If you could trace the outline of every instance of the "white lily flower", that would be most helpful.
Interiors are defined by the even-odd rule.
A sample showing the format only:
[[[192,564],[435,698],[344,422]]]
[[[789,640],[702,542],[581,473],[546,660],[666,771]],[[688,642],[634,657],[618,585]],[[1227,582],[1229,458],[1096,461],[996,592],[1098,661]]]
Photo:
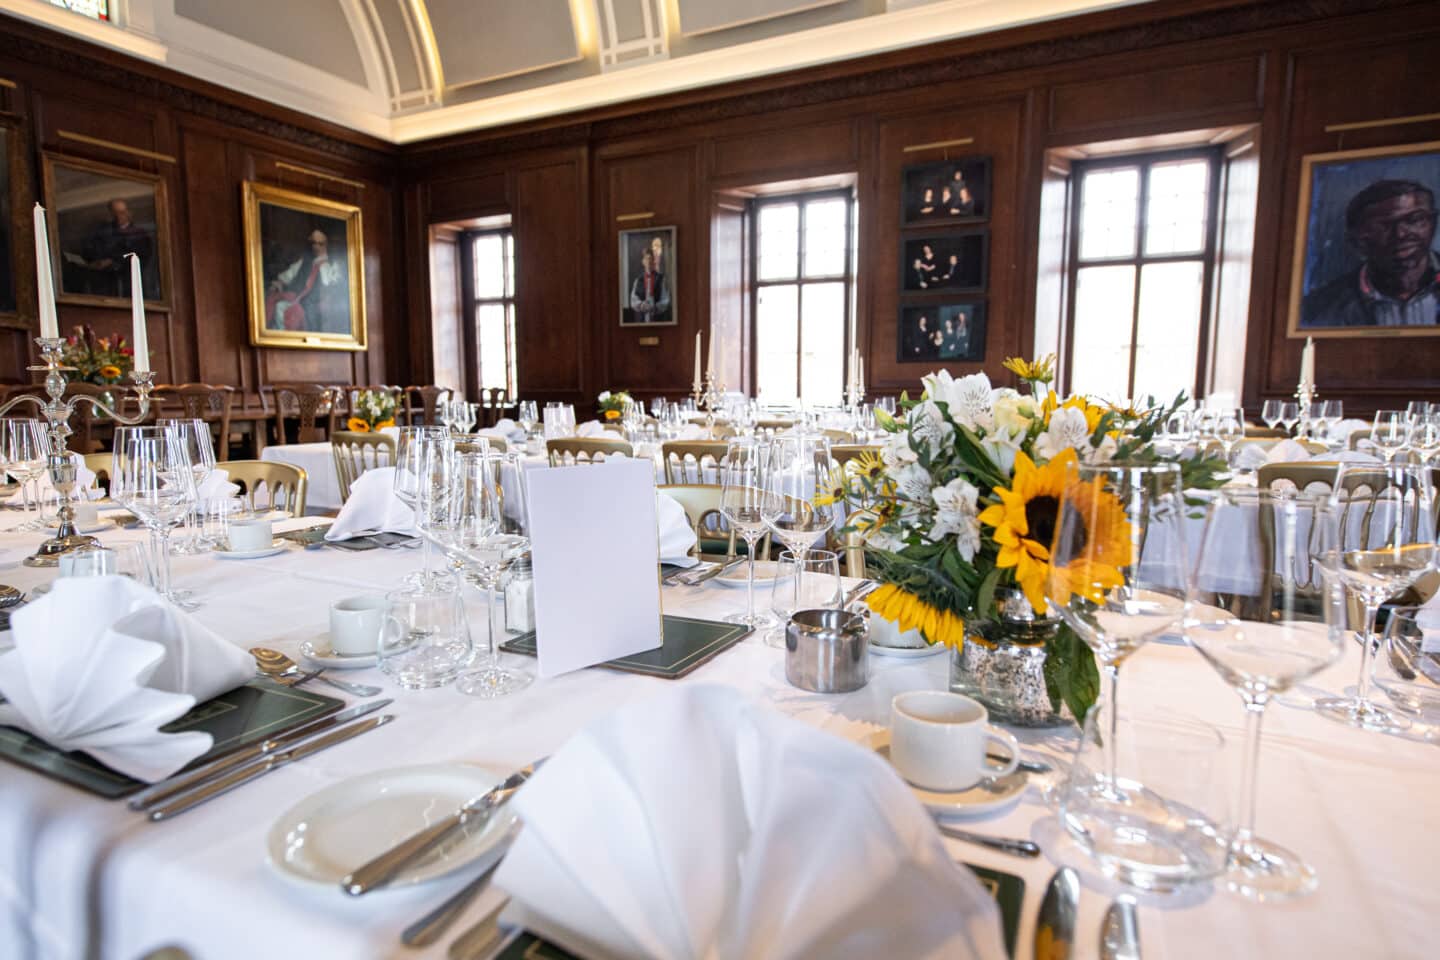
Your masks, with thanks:
[[[964,560],[970,561],[980,546],[980,532],[976,506],[978,495],[978,489],[963,478],[957,478],[942,487],[936,487],[930,492],[937,509],[936,519],[929,533],[931,539],[937,541],[946,536],[952,535],[956,537],[957,548]]]
[[[1083,458],[1094,450],[1089,442],[1090,432],[1084,411],[1071,407],[1060,407],[1052,412],[1047,430],[1038,436],[1035,443],[1035,450],[1041,457],[1050,460],[1060,455],[1064,450],[1072,448]]]
[[[929,400],[946,403],[951,417],[956,423],[969,429],[988,430],[993,426],[993,391],[988,376],[983,373],[974,374],[955,379],[946,371],[939,371],[922,379]]]
[[[933,453],[948,445],[954,436],[954,429],[944,416],[935,402],[928,400],[919,404],[911,411],[909,420],[912,433],[916,441],[925,445]]]

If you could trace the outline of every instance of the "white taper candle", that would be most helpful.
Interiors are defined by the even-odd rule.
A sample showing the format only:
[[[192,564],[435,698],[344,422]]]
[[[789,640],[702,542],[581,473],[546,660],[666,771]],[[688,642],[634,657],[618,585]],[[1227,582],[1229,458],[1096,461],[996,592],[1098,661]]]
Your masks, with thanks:
[[[134,369],[138,372],[146,372],[150,370],[148,343],[148,336],[144,306],[143,284],[140,263],[137,255],[132,253],[126,255],[130,262],[131,298],[133,331],[132,336],[132,345],[134,352]]]
[[[48,238],[48,232],[45,209],[37,202],[34,208],[34,224],[38,305],[41,337],[59,338],[58,321],[55,303],[55,293]]]

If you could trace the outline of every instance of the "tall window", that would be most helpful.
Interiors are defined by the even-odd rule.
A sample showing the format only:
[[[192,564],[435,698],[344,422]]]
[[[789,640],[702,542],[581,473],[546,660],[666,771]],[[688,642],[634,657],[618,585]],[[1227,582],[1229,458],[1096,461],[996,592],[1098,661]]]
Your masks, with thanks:
[[[109,17],[109,0],[49,0],[52,4],[97,20],[108,21]]]
[[[850,190],[761,199],[753,204],[754,352],[756,390],[760,399],[782,402],[798,399],[810,404],[840,403],[846,378],[854,275],[852,241],[855,204]]]
[[[1214,265],[1216,193],[1220,166],[1218,152],[1207,150],[1090,161],[1076,165],[1072,231],[1068,388],[1114,400],[1152,395],[1167,402],[1182,390],[1194,397],[1200,388]]]
[[[515,290],[513,233],[509,229],[468,234],[471,266],[477,386],[481,389],[504,389],[511,399],[517,396],[515,352]]]

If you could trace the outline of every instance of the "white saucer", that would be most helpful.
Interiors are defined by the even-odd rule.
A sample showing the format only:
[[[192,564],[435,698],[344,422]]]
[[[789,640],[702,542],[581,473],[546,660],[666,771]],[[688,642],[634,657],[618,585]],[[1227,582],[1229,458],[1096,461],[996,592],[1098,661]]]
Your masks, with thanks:
[[[446,764],[402,768],[373,773],[336,783],[302,800],[274,822],[266,839],[267,859],[283,875],[306,883],[327,886],[339,897],[338,882],[350,872],[419,831],[440,821],[497,784],[500,778],[480,768],[467,765]],[[440,877],[478,859],[503,839],[517,819],[513,815],[493,817],[482,825],[468,825],[455,838],[398,875],[390,886],[411,885]]]
[[[1025,791],[1027,779],[1023,772],[1016,771],[1004,777],[983,780],[968,789],[955,791],[939,791],[908,784],[916,796],[929,811],[940,816],[962,818],[985,816],[1005,811],[1016,804]],[[875,751],[889,763],[889,742],[883,742]]]
[[[272,541],[272,547],[246,551],[212,550],[212,555],[219,558],[233,560],[240,560],[255,559],[272,556],[286,551],[288,547],[285,541]]]
[[[869,644],[869,649],[873,654],[901,659],[913,659],[930,657],[948,649],[943,643],[929,644],[922,647],[897,647],[878,644],[871,640]]]
[[[712,578],[711,582],[727,587],[745,589],[748,584],[748,562],[741,562],[731,569]],[[772,586],[776,582],[778,565],[777,561],[757,560],[755,566],[755,587]],[[787,574],[782,580],[791,579]]]
[[[328,631],[318,635],[312,639],[303,641],[300,645],[300,651],[305,658],[320,666],[339,669],[348,669],[375,666],[379,654],[336,654],[331,647]]]

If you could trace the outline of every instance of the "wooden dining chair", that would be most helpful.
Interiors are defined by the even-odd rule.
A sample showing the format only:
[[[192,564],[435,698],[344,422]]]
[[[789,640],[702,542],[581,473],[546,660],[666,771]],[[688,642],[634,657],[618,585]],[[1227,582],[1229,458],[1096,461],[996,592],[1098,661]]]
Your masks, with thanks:
[[[454,444],[457,452],[466,453],[475,453],[482,452],[487,449],[491,452],[504,453],[508,450],[507,442],[503,439],[490,436],[475,434],[461,434],[454,437]]]
[[[352,485],[359,476],[371,469],[395,465],[396,455],[396,441],[391,435],[376,432],[366,433],[338,430],[331,436],[331,447],[342,503],[348,501]]]
[[[162,385],[153,392],[152,399],[159,399],[160,416],[203,420],[219,431],[215,439],[215,453],[218,460],[228,460],[231,437],[231,420],[236,391],[233,386],[192,382],[176,385]]]
[[[742,555],[743,542],[725,518],[721,506],[722,487],[716,484],[667,484],[656,486],[657,491],[665,494],[680,503],[697,537],[695,552],[698,556],[728,560]],[[756,551],[757,558],[768,556],[770,551],[770,534],[768,530],[757,542]]]
[[[303,384],[275,384],[270,389],[276,445],[283,445],[289,442],[286,428],[288,419],[297,419],[296,443],[318,442],[325,440],[330,419],[336,405],[335,388],[321,384],[307,383]]]
[[[1281,439],[1289,435],[1283,428],[1254,425],[1246,423],[1243,437],[1247,439]]]
[[[546,443],[549,466],[563,466],[602,462],[606,457],[618,455],[629,457],[633,455],[633,448],[629,442],[619,439],[608,439],[570,437],[549,439]]]
[[[514,404],[509,400],[507,390],[503,388],[485,388],[480,390],[479,400],[480,412],[480,427],[492,427],[500,418],[503,412],[509,409]]]
[[[450,399],[454,392],[451,388],[435,385],[413,386],[402,388],[405,400],[404,407],[407,425],[415,426],[422,425],[434,425],[439,423],[436,414],[440,401]]]
[[[222,461],[218,466],[227,471],[229,481],[240,486],[241,492],[252,509],[257,508],[256,493],[262,485],[266,489],[269,501],[268,509],[273,510],[279,509],[288,510],[293,517],[304,516],[305,512],[308,478],[305,470],[292,464],[255,460]]]
[[[723,441],[665,441],[661,446],[665,484],[706,484],[706,467],[713,470],[724,458],[729,445]]]

